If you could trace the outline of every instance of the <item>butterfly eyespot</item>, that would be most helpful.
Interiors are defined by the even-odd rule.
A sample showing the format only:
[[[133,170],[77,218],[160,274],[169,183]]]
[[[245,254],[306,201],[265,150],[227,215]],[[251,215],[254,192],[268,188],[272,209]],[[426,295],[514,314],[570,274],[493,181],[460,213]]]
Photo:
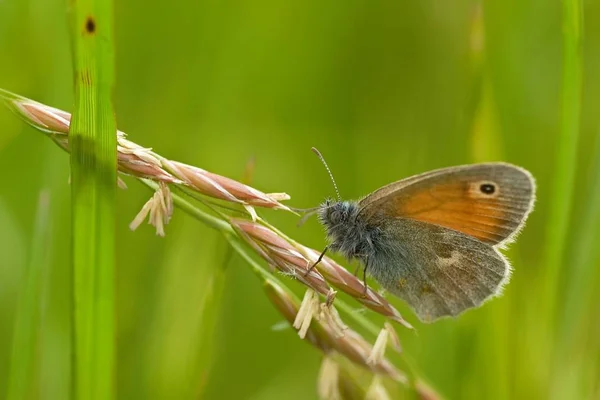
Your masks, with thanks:
[[[490,195],[495,193],[496,189],[495,185],[490,183],[484,183],[480,185],[479,189],[481,192],[481,193]]]
[[[469,195],[473,198],[485,198],[489,199],[492,198],[496,198],[499,194],[500,189],[496,183],[492,181],[480,181],[476,182],[469,183],[468,189]]]

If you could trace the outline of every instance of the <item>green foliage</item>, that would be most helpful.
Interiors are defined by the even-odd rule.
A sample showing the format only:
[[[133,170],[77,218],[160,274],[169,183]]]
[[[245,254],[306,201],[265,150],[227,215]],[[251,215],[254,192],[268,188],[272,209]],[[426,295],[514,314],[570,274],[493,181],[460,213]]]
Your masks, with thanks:
[[[326,173],[309,149],[316,145],[326,157],[345,198],[357,198],[391,181],[433,168],[476,161],[503,160],[526,167],[536,176],[539,192],[535,210],[517,242],[507,251],[515,271],[504,295],[457,319],[421,326],[400,301],[393,301],[419,332],[418,336],[398,328],[404,350],[416,374],[450,399],[589,398],[600,395],[600,326],[597,321],[600,300],[599,195],[600,138],[597,120],[600,92],[595,70],[600,49],[599,8],[568,0],[563,3],[495,0],[486,2],[479,33],[475,2],[281,2],[272,0],[150,3],[137,0],[114,5],[117,85],[114,104],[120,128],[134,141],[171,158],[239,179],[249,157],[257,159],[252,185],[267,192],[288,192],[294,207],[312,207],[334,193]],[[152,193],[129,178],[129,190],[117,193],[116,296],[117,363],[115,388],[119,398],[166,398],[175,392],[183,398],[232,399],[314,399],[320,353],[299,340],[293,331],[270,330],[281,318],[266,298],[247,261],[234,254],[224,270],[222,235],[177,209],[163,239],[145,224],[132,234],[127,225]],[[0,110],[0,168],[6,172],[0,197],[0,344],[0,388],[7,388],[17,308],[29,260],[40,250],[32,229],[39,190],[46,187],[52,194],[49,271],[38,330],[39,348],[34,370],[37,391],[49,399],[63,399],[70,386],[70,238],[86,241],[91,233],[76,226],[96,217],[75,211],[74,231],[70,226],[69,165],[65,153],[8,112]],[[51,0],[30,13],[25,2],[0,2],[0,59],[0,87],[69,111],[82,100],[73,94],[70,49],[63,2]],[[296,229],[297,218],[288,213],[269,211],[261,213],[286,234],[311,247],[323,248],[323,232],[314,220]],[[113,219],[95,220],[112,232]],[[361,316],[380,324],[381,320],[369,312]],[[483,47],[476,46],[478,34],[484,35]],[[215,332],[202,323],[213,320]],[[101,256],[112,258],[109,245]],[[215,295],[206,297],[212,281]],[[97,194],[110,198],[110,188]],[[302,287],[289,283],[301,295]]]
[[[38,333],[42,310],[43,277],[47,277],[49,242],[49,194],[44,190],[40,195],[37,209],[29,262],[22,278],[22,285],[20,289],[19,303],[14,326],[12,349],[12,356],[10,360],[10,370],[7,395],[7,400],[17,400],[36,396],[35,388],[37,365],[37,352],[39,348],[39,340]]]

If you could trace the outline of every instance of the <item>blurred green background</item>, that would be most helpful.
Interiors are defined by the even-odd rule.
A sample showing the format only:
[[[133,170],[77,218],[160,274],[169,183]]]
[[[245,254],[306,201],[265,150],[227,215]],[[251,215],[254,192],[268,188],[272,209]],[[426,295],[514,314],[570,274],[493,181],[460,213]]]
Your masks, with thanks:
[[[415,362],[422,377],[449,399],[555,398],[560,399],[600,398],[600,74],[600,1],[585,1],[584,75],[575,185],[563,196],[572,196],[572,208],[553,210],[559,154],[563,150],[558,141],[561,120],[562,16],[560,1],[489,0],[482,6],[476,1],[302,1],[244,0],[169,2],[115,1],[117,86],[114,95],[118,125],[130,139],[167,157],[240,180],[251,157],[255,162],[252,185],[267,192],[288,192],[295,207],[313,207],[333,192],[327,173],[309,148],[316,145],[327,158],[344,198],[357,198],[389,182],[434,168],[486,160],[504,160],[528,168],[538,181],[538,201],[526,227],[508,253],[515,270],[503,296],[456,319],[423,326],[397,298],[392,300],[418,330],[418,336],[398,327],[405,353]],[[272,326],[282,320],[264,295],[260,283],[237,256],[228,257],[226,245],[218,234],[177,210],[163,239],[145,224],[133,233],[127,226],[152,193],[128,177],[129,190],[118,192],[117,268],[118,338],[117,390],[119,398],[157,398],[258,399],[316,399],[315,386],[321,355],[289,330],[273,331]],[[41,189],[49,190],[51,204],[48,261],[44,273],[36,368],[41,399],[63,399],[69,388],[69,339],[70,229],[69,158],[61,149],[0,107],[0,169],[3,181],[0,191],[0,398],[6,388],[13,325],[24,268],[30,258],[36,206]],[[0,87],[65,110],[72,110],[73,86],[65,1],[51,0],[0,0]],[[316,249],[324,246],[324,234],[315,220],[298,229],[293,214],[268,210],[261,215],[296,239]],[[548,259],[548,232],[555,226],[557,211],[568,218],[560,259]],[[210,304],[204,296],[216,272],[226,263],[223,297]],[[217,313],[216,335],[208,335],[201,322],[208,311]],[[303,288],[289,282],[300,295]]]

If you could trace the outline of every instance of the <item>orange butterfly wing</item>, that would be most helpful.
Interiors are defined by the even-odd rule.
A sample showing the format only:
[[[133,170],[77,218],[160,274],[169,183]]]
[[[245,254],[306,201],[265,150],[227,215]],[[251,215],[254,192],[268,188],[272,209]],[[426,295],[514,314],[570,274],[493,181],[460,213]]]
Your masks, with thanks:
[[[506,163],[485,163],[440,169],[399,181],[383,187],[360,201],[361,214],[368,219],[406,218],[433,224],[464,233],[492,246],[507,241],[520,229],[532,207],[535,194],[535,183],[530,173],[521,168]]]

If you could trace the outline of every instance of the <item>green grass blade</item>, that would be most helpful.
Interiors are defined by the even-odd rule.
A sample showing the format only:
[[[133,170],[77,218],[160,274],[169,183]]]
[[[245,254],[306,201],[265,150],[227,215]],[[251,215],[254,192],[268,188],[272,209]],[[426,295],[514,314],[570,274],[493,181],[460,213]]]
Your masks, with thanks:
[[[561,350],[556,344],[560,330],[556,320],[561,311],[560,302],[562,266],[570,237],[572,203],[578,162],[578,145],[580,136],[583,70],[582,51],[582,38],[583,18],[581,0],[563,0],[562,14],[563,22],[563,60],[561,104],[561,125],[556,147],[557,151],[553,172],[554,180],[551,193],[547,227],[548,231],[544,262],[546,276],[541,295],[546,299],[543,314],[545,324],[541,326],[539,338],[543,346],[551,350],[546,352],[548,360],[540,360],[540,366],[548,362],[555,367],[546,369],[543,373],[542,379],[552,382],[552,386],[546,390],[549,397],[557,398],[561,396],[560,389],[565,385],[571,385],[570,377],[563,374],[557,375],[556,370],[565,368],[561,361]]]
[[[71,18],[71,31],[73,54],[75,90],[75,107],[70,128],[72,193],[73,283],[74,364],[73,369],[74,397],[78,399],[107,399],[113,397],[114,383],[114,299],[115,239],[116,153],[116,125],[112,107],[112,90],[114,81],[112,1],[76,0],[72,3]]]
[[[553,393],[556,393],[555,398],[565,397],[570,393],[580,393],[588,387],[585,382],[587,377],[586,372],[591,373],[591,365],[586,365],[589,354],[593,354],[595,348],[600,348],[598,338],[592,331],[594,316],[588,315],[590,308],[596,309],[595,289],[600,281],[600,273],[596,259],[600,259],[600,254],[597,244],[600,233],[600,180],[600,134],[596,140],[596,144],[587,186],[588,190],[584,199],[581,223],[574,235],[575,242],[572,259],[569,264],[570,276],[566,286],[564,306],[560,317],[559,334],[557,342],[558,353],[554,361]],[[564,375],[565,365],[569,365],[570,379],[563,379]]]
[[[198,343],[196,355],[196,362],[195,371],[199,372],[202,379],[199,384],[193,380],[195,387],[194,393],[196,398],[204,398],[205,387],[209,379],[212,367],[214,363],[215,349],[219,343],[219,338],[217,334],[217,330],[226,280],[226,272],[234,251],[224,242],[225,248],[220,264],[203,267],[207,279],[201,301],[199,305],[202,311],[201,315],[202,319],[201,326],[198,332]]]
[[[7,400],[18,400],[33,397],[33,390],[37,385],[34,373],[36,350],[38,346],[38,339],[37,335],[40,319],[41,306],[40,299],[42,274],[48,263],[47,253],[48,247],[49,219],[49,194],[44,191],[40,195],[34,229],[29,262],[22,281],[22,285],[13,336],[10,370],[7,396]]]
[[[600,133],[596,139],[596,144],[587,187],[589,189],[585,198],[584,210],[581,219],[582,223],[576,234],[576,243],[573,254],[573,259],[569,267],[571,275],[566,292],[565,304],[561,319],[561,325],[562,331],[561,340],[567,343],[571,342],[574,331],[578,326],[582,329],[588,321],[583,318],[588,302],[593,302],[594,286],[596,281],[595,276],[600,273],[595,260],[600,253],[596,242],[600,236],[600,192]]]
[[[554,177],[548,222],[548,233],[545,256],[545,268],[547,275],[545,296],[549,301],[548,317],[553,321],[556,314],[557,290],[563,258],[568,238],[574,186],[577,164],[577,154],[580,131],[581,101],[582,85],[582,28],[583,22],[581,0],[563,0],[563,53],[561,129],[556,147],[557,151],[554,173]]]

